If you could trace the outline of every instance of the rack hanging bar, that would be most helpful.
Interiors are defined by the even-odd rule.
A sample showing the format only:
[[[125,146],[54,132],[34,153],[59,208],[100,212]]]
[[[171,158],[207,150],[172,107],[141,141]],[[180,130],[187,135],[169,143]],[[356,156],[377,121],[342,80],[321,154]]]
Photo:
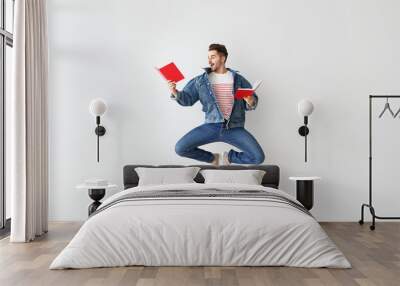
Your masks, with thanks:
[[[400,95],[371,95],[368,97],[373,98],[400,98]]]

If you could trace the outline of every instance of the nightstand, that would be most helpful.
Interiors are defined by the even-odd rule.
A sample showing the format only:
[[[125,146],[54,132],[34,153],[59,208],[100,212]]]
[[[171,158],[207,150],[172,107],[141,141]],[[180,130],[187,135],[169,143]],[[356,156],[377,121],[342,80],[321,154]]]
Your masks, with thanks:
[[[77,189],[86,189],[88,190],[88,194],[89,196],[94,202],[88,206],[88,215],[90,216],[101,204],[100,200],[104,197],[107,189],[114,188],[118,186],[114,184],[110,184],[102,186],[97,186],[91,185],[81,184],[76,186]]]
[[[303,205],[307,210],[311,210],[313,206],[314,200],[314,190],[313,186],[315,180],[322,179],[319,177],[314,176],[312,177],[289,177],[290,180],[295,180],[296,182],[296,199],[303,204]]]

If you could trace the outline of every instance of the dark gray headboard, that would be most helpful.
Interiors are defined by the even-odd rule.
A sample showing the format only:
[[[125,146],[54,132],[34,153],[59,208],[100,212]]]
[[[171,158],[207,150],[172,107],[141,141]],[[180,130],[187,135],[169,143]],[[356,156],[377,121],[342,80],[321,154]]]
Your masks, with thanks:
[[[263,186],[272,187],[277,189],[279,185],[279,178],[280,180],[279,171],[279,167],[276,165],[252,165],[248,166],[234,165],[224,165],[216,167],[212,165],[187,165],[190,166],[194,166],[199,167],[202,169],[210,169],[233,170],[244,170],[249,169],[266,170],[266,173],[263,178],[262,183]],[[138,185],[139,178],[137,174],[134,169],[137,167],[150,167],[155,168],[178,167],[188,167],[183,165],[126,165],[123,169],[123,177],[124,189],[135,187]],[[204,183],[204,179],[200,173],[193,179],[198,183]]]

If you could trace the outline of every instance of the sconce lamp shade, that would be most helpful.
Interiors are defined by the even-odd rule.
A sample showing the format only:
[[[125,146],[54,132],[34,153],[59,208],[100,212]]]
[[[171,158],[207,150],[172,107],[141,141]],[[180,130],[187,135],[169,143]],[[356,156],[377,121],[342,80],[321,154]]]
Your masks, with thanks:
[[[89,108],[90,113],[94,116],[101,116],[106,112],[107,108],[107,106],[103,99],[99,98],[95,98],[97,99],[93,99],[90,103]]]
[[[309,116],[313,111],[314,107],[312,103],[308,100],[304,100],[306,99],[302,100],[298,103],[298,113],[302,116]]]

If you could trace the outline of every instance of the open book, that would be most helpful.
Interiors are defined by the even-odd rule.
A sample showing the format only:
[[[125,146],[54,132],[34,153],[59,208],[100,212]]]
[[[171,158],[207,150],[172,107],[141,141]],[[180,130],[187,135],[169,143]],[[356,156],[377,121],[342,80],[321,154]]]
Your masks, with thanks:
[[[245,97],[253,95],[253,94],[258,87],[259,87],[262,82],[261,80],[256,82],[252,85],[252,88],[238,88],[236,91],[235,95],[235,99],[237,99],[239,100],[244,98]]]
[[[184,76],[173,62],[170,63],[160,68],[156,68],[164,78],[168,81],[178,82],[183,79],[184,79]]]

